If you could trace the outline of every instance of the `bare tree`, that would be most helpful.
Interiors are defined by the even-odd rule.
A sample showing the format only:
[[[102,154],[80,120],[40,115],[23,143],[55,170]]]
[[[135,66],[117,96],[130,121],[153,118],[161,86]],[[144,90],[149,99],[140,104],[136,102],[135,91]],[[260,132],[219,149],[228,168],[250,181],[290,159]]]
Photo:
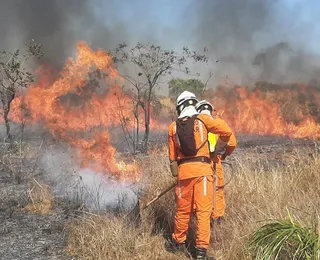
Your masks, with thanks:
[[[134,113],[137,126],[139,126],[138,110],[143,110],[144,120],[144,126],[145,130],[144,134],[142,152],[147,152],[150,130],[150,122],[152,101],[155,96],[154,93],[155,88],[159,85],[161,79],[175,71],[179,71],[187,74],[191,73],[186,64],[198,62],[208,62],[208,58],[204,55],[201,55],[194,51],[191,51],[185,46],[180,53],[178,53],[172,50],[165,50],[158,46],[151,44],[146,44],[138,43],[132,48],[129,47],[124,43],[118,46],[115,50],[115,62],[125,64],[135,73],[131,74],[126,71],[122,75],[133,88],[135,95]],[[136,143],[138,140],[136,134]]]
[[[21,88],[25,88],[29,86],[34,80],[33,74],[29,72],[26,67],[26,63],[31,57],[35,57],[40,58],[43,54],[42,50],[41,45],[37,43],[32,39],[26,46],[27,47],[24,53],[21,53],[20,50],[16,50],[15,52],[5,51],[0,52],[0,95],[1,103],[3,111],[3,117],[5,122],[6,128],[6,137],[5,139],[11,142],[12,140],[12,136],[10,130],[10,122],[9,118],[10,108],[12,102],[16,96],[17,91]]]

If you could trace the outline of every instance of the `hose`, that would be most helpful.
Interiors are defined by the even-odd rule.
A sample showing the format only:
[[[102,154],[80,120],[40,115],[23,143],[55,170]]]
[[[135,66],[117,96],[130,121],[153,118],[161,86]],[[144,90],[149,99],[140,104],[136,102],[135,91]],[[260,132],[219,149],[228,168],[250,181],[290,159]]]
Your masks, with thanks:
[[[226,182],[225,183],[225,184],[221,186],[218,186],[215,188],[219,189],[223,188],[229,184],[231,182],[235,175],[234,170],[234,169],[231,163],[224,161],[220,162],[224,165],[228,165],[231,169],[231,175],[230,179]]]

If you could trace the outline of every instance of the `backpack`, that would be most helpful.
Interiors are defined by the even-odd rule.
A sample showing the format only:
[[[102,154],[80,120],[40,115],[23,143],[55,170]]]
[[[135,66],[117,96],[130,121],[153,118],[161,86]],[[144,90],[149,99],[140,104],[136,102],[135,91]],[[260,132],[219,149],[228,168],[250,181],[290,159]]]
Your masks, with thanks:
[[[184,155],[188,157],[195,156],[200,149],[208,142],[208,139],[205,140],[203,144],[201,144],[199,148],[196,148],[196,144],[194,134],[194,127],[195,121],[196,119],[202,122],[198,117],[197,119],[197,115],[193,115],[185,120],[179,118],[176,122],[176,133],[181,147],[181,151]],[[204,123],[202,124],[206,127]],[[207,139],[207,134],[206,137]]]

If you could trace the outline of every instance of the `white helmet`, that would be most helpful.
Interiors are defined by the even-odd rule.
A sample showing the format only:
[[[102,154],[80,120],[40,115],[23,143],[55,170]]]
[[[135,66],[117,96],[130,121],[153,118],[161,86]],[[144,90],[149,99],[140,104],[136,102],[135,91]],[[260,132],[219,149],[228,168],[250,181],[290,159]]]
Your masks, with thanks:
[[[198,113],[202,113],[200,112],[204,110],[209,110],[211,113],[214,109],[214,108],[211,103],[205,100],[201,100],[203,101],[198,102],[195,107]]]
[[[191,105],[194,106],[198,103],[198,101],[195,95],[192,93],[188,91],[185,91],[179,95],[177,99],[176,106],[176,107],[178,114],[180,114],[184,108],[185,108]]]

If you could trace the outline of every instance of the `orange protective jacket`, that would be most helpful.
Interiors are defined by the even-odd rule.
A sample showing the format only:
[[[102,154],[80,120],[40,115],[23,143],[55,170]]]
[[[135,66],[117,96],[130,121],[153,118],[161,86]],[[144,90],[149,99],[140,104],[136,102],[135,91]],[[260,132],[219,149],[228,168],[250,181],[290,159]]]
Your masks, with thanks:
[[[207,141],[208,131],[218,135],[221,140],[228,143],[232,134],[232,131],[225,121],[219,118],[214,119],[208,115],[204,114],[200,114],[196,117],[201,120],[195,120],[194,130],[194,134],[196,145],[196,147],[200,147],[203,143],[203,142]],[[208,144],[204,145],[200,148],[195,156],[189,157],[184,156],[180,149],[179,141],[176,134],[176,122],[172,122],[169,127],[168,134],[168,141],[169,159],[172,161],[178,161],[182,159],[203,156],[210,158]],[[197,177],[211,175],[213,175],[211,165],[207,163],[197,162],[187,162],[179,165],[178,176],[178,180],[182,180]]]

